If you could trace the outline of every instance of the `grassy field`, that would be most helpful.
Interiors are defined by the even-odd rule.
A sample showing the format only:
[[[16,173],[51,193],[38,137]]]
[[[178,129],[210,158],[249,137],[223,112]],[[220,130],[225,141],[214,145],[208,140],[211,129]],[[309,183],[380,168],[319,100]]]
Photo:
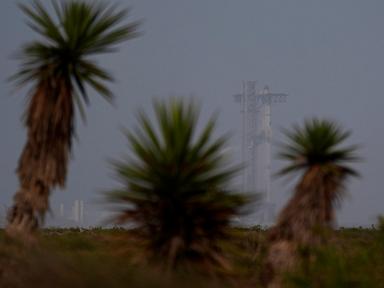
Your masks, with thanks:
[[[266,245],[265,232],[259,229],[233,229],[233,242],[224,248],[232,266],[230,270],[213,273],[196,269],[194,271],[181,269],[174,273],[167,273],[157,265],[148,262],[141,242],[132,237],[131,232],[120,229],[93,229],[89,230],[69,229],[49,229],[42,232],[37,246],[27,249],[6,239],[2,231],[0,237],[0,287],[162,287],[262,287],[259,281],[262,263]],[[330,245],[316,252],[318,257],[309,265],[304,265],[291,275],[286,275],[286,287],[384,287],[384,235],[382,231],[374,229],[340,229],[330,236]]]

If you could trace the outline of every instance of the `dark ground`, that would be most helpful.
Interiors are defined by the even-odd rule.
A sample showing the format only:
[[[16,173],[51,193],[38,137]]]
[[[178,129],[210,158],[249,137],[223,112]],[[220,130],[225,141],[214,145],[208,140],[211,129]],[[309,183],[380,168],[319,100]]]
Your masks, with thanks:
[[[231,242],[223,245],[226,257],[232,265],[231,270],[212,273],[197,268],[192,270],[181,269],[174,273],[166,273],[159,265],[148,263],[142,241],[135,239],[130,232],[122,229],[92,229],[88,230],[72,229],[48,229],[43,231],[39,237],[38,244],[28,249],[5,238],[4,233],[0,233],[0,287],[150,287],[262,287],[258,281],[266,245],[265,231],[256,229],[233,229],[233,238]],[[286,276],[286,287],[384,287],[384,232],[376,229],[357,229],[341,229],[330,235],[330,244],[316,252],[316,260],[310,265],[299,267],[296,273]]]

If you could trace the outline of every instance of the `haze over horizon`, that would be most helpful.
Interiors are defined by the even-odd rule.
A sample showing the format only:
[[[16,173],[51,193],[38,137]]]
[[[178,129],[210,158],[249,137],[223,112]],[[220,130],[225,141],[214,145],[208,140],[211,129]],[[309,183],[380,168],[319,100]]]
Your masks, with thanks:
[[[90,91],[91,106],[87,109],[87,121],[85,125],[77,116],[77,140],[75,144],[65,191],[55,191],[51,198],[52,207],[64,202],[68,207],[76,198],[93,203],[100,196],[100,192],[117,186],[107,162],[128,152],[125,139],[120,130],[121,126],[131,128],[135,125],[134,115],[139,107],[151,112],[151,101],[155,96],[166,97],[173,95],[189,96],[194,95],[202,101],[202,122],[214,111],[219,110],[218,133],[233,131],[232,149],[239,151],[240,109],[231,96],[240,92],[242,80],[257,80],[259,89],[268,84],[273,92],[283,92],[289,94],[287,102],[272,107],[273,142],[283,140],[280,129],[314,116],[333,119],[352,132],[351,143],[361,144],[360,153],[364,161],[355,165],[363,176],[348,183],[348,192],[338,213],[338,223],[342,226],[375,224],[377,215],[384,214],[384,195],[381,190],[384,139],[382,125],[383,115],[381,109],[384,105],[383,89],[384,77],[384,39],[382,35],[384,2],[377,0],[304,1],[296,0],[211,0],[162,0],[120,0],[121,6],[132,7],[129,20],[143,20],[141,36],[122,45],[119,52],[96,59],[111,71],[117,80],[111,87],[116,97],[115,105],[111,106],[95,93]],[[25,131],[20,120],[24,107],[26,90],[15,90],[6,80],[18,67],[19,63],[10,58],[22,44],[38,36],[25,25],[24,18],[14,0],[2,0],[0,4],[0,34],[3,39],[0,58],[0,129],[1,133],[0,166],[0,205],[10,206],[12,197],[18,188],[18,182],[14,171],[25,140]],[[293,184],[274,179],[272,183],[272,198],[280,208],[289,197]],[[277,171],[282,162],[273,160],[272,171]],[[102,210],[104,205],[94,205],[94,209]],[[238,151],[235,159],[241,160]],[[273,156],[277,153],[273,145]]]

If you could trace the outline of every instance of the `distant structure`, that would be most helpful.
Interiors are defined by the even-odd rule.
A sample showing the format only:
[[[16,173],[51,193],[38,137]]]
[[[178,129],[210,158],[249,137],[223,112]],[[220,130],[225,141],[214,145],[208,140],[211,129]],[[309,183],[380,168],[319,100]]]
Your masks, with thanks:
[[[75,200],[72,205],[67,205],[63,203],[58,203],[52,217],[47,217],[45,225],[48,227],[82,227],[87,224],[84,216],[87,215],[84,206],[84,200]]]
[[[242,191],[248,193],[253,193],[261,195],[261,199],[255,208],[255,212],[250,214],[243,222],[245,226],[260,225],[268,225],[272,223],[274,219],[274,205],[271,201],[271,140],[272,136],[271,119],[271,104],[286,102],[287,94],[281,93],[271,93],[268,86],[258,91],[256,88],[257,81],[243,81],[242,86],[242,93],[234,95],[235,101],[241,104],[242,122],[242,161],[245,165],[242,177]]]
[[[64,218],[65,216],[64,204],[62,203],[61,202],[59,209],[59,214],[61,218]]]
[[[72,219],[77,223],[82,224],[84,221],[84,204],[82,200],[75,200],[74,204],[72,207]]]

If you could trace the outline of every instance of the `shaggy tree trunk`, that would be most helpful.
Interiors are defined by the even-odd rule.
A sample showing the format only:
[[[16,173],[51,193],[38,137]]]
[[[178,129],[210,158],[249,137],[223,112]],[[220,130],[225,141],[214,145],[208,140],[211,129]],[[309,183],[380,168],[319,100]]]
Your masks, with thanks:
[[[6,232],[8,236],[28,242],[34,239],[34,233],[39,226],[43,219],[44,214],[48,207],[49,195],[49,188],[44,185],[41,181],[34,181],[25,186],[15,194],[13,207],[8,211],[8,224],[6,228]]]
[[[21,188],[16,194],[14,198],[14,204],[9,212],[6,230],[9,236],[17,237],[24,235],[31,235],[38,228],[40,223],[49,207],[49,199],[50,191],[57,186],[63,187],[65,183],[67,172],[67,167],[71,144],[71,140],[73,132],[73,109],[72,96],[70,90],[70,82],[63,79],[54,79],[47,77],[48,78],[40,82],[32,96],[26,112],[25,124],[28,130],[27,141],[19,161],[17,172]]]
[[[296,188],[294,195],[279,215],[276,225],[268,231],[269,247],[264,268],[263,280],[267,287],[284,287],[282,282],[284,274],[292,271],[296,266],[302,257],[299,253],[298,249],[309,249],[319,246],[326,240],[323,233],[325,229],[329,228],[333,225],[334,213],[333,208],[335,200],[340,196],[342,186],[341,183],[343,175],[337,171],[325,172],[319,167],[313,167],[304,175],[302,180]]]
[[[8,215],[8,224],[6,230],[7,235],[13,238],[24,240],[27,240],[29,243],[28,239],[33,238],[33,233],[38,226],[38,219],[30,199],[28,199],[28,190],[23,189],[16,193],[14,198],[14,202],[13,207],[9,210]]]

